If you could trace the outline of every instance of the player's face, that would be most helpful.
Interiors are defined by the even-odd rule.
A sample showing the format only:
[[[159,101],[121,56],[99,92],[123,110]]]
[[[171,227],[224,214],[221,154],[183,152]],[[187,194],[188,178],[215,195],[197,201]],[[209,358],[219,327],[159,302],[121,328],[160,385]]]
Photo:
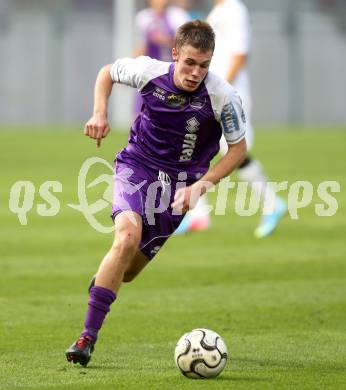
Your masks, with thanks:
[[[159,12],[163,11],[168,5],[168,0],[149,0],[148,3],[149,6],[153,9]]]
[[[173,47],[172,54],[173,59],[176,63],[174,73],[174,84],[180,89],[190,92],[196,90],[204,79],[208,72],[213,53],[212,49],[211,51],[203,52],[189,45],[185,45],[180,48],[179,52]]]

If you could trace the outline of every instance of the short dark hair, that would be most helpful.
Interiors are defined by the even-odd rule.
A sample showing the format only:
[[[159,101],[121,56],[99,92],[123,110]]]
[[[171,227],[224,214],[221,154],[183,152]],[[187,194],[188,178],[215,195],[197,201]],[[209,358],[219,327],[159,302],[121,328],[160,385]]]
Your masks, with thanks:
[[[211,26],[207,22],[199,20],[194,20],[186,23],[180,26],[176,34],[174,46],[178,52],[182,46],[186,45],[190,45],[195,48],[203,52],[206,52],[210,50],[214,51],[215,43],[215,34]]]

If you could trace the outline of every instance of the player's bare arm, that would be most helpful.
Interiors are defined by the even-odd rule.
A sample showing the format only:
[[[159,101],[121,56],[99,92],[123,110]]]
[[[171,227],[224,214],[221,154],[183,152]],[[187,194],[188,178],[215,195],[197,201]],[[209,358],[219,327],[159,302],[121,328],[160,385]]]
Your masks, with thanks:
[[[146,53],[147,49],[145,45],[138,45],[133,52],[133,54],[132,54],[134,58],[141,56],[144,56]]]
[[[86,124],[84,128],[84,134],[91,138],[96,139],[97,147],[99,147],[101,143],[102,138],[106,137],[110,130],[107,116],[108,114],[108,100],[112,90],[113,84],[110,74],[111,65],[106,65],[100,70],[96,80],[94,92],[94,105],[93,114]]]
[[[181,211],[184,213],[195,206],[199,196],[203,195],[207,190],[218,183],[223,178],[227,176],[237,168],[242,162],[246,156],[246,142],[243,138],[239,143],[229,146],[228,152],[200,179],[190,186],[184,188],[178,189],[175,195],[174,201],[172,204],[173,209]]]
[[[231,65],[227,73],[226,79],[228,82],[232,84],[237,77],[240,71],[245,67],[247,62],[248,56],[247,54],[236,54],[238,55],[233,55],[231,61],[230,60]]]

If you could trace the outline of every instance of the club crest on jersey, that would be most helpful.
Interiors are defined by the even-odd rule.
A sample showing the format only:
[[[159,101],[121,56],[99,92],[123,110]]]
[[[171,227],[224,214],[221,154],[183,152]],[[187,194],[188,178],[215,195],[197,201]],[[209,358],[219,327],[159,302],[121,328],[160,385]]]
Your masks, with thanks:
[[[197,138],[197,133],[199,129],[200,124],[196,117],[191,117],[186,123],[186,128],[187,132],[184,137],[184,141],[182,146],[182,150],[179,161],[184,162],[191,161],[194,150],[195,150]]]
[[[166,104],[171,107],[176,108],[178,108],[184,106],[186,102],[186,97],[183,95],[179,95],[171,93],[171,94],[167,96]]]
[[[165,98],[166,91],[161,88],[157,87],[155,87],[155,89],[153,93],[153,96],[157,98],[162,101],[165,101],[166,96]]]
[[[206,101],[206,99],[201,97],[195,96],[194,96],[190,98],[190,106],[194,109],[201,109],[204,105]]]

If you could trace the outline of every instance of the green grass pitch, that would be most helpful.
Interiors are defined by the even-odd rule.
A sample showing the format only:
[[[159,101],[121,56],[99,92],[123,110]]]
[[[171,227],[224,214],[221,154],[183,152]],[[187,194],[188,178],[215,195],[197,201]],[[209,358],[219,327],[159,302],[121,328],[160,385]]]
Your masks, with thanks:
[[[233,212],[234,196],[230,196],[226,216],[213,216],[213,227],[209,231],[170,239],[150,266],[132,283],[123,286],[102,330],[88,369],[66,363],[64,352],[81,331],[87,302],[87,285],[112,239],[112,235],[98,233],[90,227],[82,214],[68,207],[68,203],[77,203],[77,178],[80,167],[87,157],[96,156],[112,161],[114,153],[126,142],[127,135],[113,132],[99,149],[78,131],[61,131],[55,128],[45,131],[2,129],[0,133],[0,160],[1,164],[0,209],[0,389],[81,389],[266,389],[346,389],[346,383],[346,195],[345,129],[326,129],[322,132],[297,129],[258,132],[255,153],[262,161],[272,180],[283,181],[309,180],[315,189],[311,205],[299,211],[297,221],[286,217],[278,231],[267,239],[260,241],[253,238],[253,230],[260,216],[240,217]],[[230,359],[223,373],[215,380],[191,380],[182,376],[175,367],[173,357],[175,343],[184,332],[197,327],[206,327],[221,333],[228,346]],[[12,185],[19,180],[31,181],[36,190],[32,208],[27,214],[28,226],[21,226],[17,215],[9,211],[9,196]],[[314,206],[320,202],[316,192],[318,183],[328,180],[340,181],[341,192],[334,195],[340,206],[334,217],[316,217]],[[55,194],[60,204],[60,211],[55,217],[43,217],[37,214],[37,204],[44,203],[39,193],[40,185],[49,179],[62,182],[62,192]],[[90,191],[93,201],[104,192],[104,188],[101,184]],[[109,209],[98,213],[98,220],[108,224]],[[95,167],[96,171],[110,173],[103,167]],[[211,194],[211,204],[215,199],[215,194]]]

